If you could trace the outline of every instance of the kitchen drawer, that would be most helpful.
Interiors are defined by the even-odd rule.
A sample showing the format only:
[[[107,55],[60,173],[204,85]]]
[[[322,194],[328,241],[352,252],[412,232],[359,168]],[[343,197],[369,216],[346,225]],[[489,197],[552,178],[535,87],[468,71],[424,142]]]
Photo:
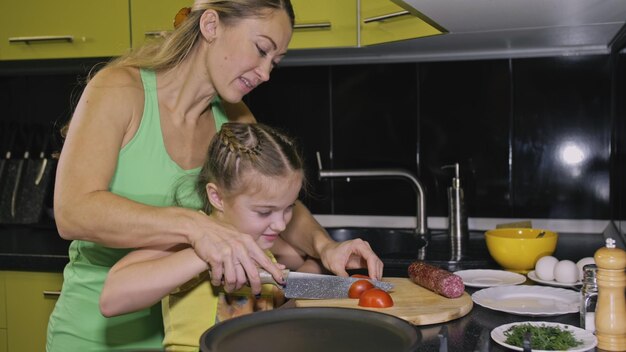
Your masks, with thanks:
[[[6,289],[7,327],[8,351],[41,351],[45,350],[47,327],[49,316],[53,309],[61,289],[63,277],[61,273],[4,271]]]
[[[0,329],[6,329],[7,325],[6,320],[7,320],[6,315],[6,298],[5,277],[3,272],[0,272]]]
[[[289,49],[329,48],[334,47],[353,47],[357,46],[357,30],[358,26],[357,13],[357,0],[292,0],[292,4],[296,15],[296,22]]]
[[[132,38],[131,39],[131,44],[133,48],[140,46],[147,40],[156,37],[161,33],[170,31],[174,29],[173,25],[173,21],[177,13],[181,8],[190,6],[194,2],[187,0],[171,0],[165,1],[143,0],[130,0],[130,13]]]
[[[12,1],[0,1],[0,60],[96,57],[116,56],[125,52],[130,46],[130,32],[128,0],[110,0],[106,1],[88,0],[60,0],[52,1],[46,0]]]
[[[7,332],[6,329],[4,329],[0,328],[0,352],[7,352],[8,350]]]
[[[390,1],[372,0],[361,0],[360,32],[361,30],[361,46],[398,41],[441,34],[444,30],[425,17],[421,14],[414,11],[410,12]]]

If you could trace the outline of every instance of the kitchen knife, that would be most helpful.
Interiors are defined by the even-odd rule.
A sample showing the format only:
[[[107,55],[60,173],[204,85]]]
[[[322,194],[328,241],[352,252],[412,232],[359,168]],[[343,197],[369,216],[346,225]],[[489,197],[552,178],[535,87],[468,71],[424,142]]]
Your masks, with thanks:
[[[16,210],[18,194],[20,187],[20,183],[22,175],[22,171],[25,160],[28,160],[30,152],[31,142],[33,138],[33,131],[28,134],[27,140],[24,146],[25,149],[23,158],[18,160],[16,178],[11,198],[11,218],[15,218],[16,214]]]
[[[362,278],[345,277],[297,272],[286,270],[284,271],[285,285],[278,285],[270,274],[263,270],[259,270],[262,283],[275,285],[282,288],[286,298],[307,299],[323,299],[348,298],[348,293],[350,286],[356,281],[365,279]],[[389,291],[394,288],[392,283],[369,279],[375,287],[379,288],[385,291]]]

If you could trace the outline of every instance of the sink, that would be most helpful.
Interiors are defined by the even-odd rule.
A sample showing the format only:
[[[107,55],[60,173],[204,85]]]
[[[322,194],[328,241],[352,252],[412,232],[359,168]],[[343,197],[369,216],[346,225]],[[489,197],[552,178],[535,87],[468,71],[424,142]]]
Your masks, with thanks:
[[[412,229],[373,228],[343,227],[341,228],[328,228],[326,229],[333,239],[340,242],[357,238],[360,238],[368,242],[375,253],[381,258],[412,259],[417,258],[418,250],[428,245],[425,239],[417,237]]]
[[[343,241],[360,238],[368,242],[373,250],[385,264],[383,276],[407,277],[407,268],[412,262],[421,258],[426,262],[450,271],[455,271],[469,269],[493,269],[498,268],[497,264],[490,258],[484,241],[483,232],[471,232],[467,251],[468,255],[459,260],[450,260],[450,248],[449,238],[444,231],[431,231],[427,239],[415,235],[414,229],[380,228],[350,227],[327,227],[327,231],[332,238],[337,241]],[[365,273],[365,269],[354,270],[353,273]]]

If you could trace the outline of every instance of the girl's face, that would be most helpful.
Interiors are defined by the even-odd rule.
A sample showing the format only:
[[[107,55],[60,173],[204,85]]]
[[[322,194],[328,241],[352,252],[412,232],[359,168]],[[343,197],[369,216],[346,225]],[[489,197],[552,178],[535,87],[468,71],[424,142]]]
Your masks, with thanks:
[[[266,14],[259,18],[242,19],[232,26],[227,26],[222,23],[218,25],[214,40],[207,51],[207,71],[216,90],[222,99],[232,103],[239,102],[243,96],[262,83],[269,80],[271,70],[285,55],[292,33],[291,24],[287,13],[283,10],[268,10]]]
[[[247,189],[242,193],[229,197],[223,198],[222,220],[232,224],[238,231],[252,235],[261,249],[269,249],[282,231],[284,231],[292,216],[293,209],[302,185],[303,177],[301,172],[294,172],[287,177],[272,177],[262,176],[257,174],[249,179]]]

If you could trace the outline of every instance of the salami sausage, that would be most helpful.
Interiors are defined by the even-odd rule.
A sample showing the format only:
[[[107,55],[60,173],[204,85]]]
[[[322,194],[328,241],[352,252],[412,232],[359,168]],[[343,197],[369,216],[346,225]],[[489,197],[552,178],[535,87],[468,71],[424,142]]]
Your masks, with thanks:
[[[408,274],[411,281],[438,294],[448,298],[455,298],[460,297],[463,293],[465,288],[462,279],[458,276],[444,269],[433,266],[420,261],[415,261],[408,268]]]

